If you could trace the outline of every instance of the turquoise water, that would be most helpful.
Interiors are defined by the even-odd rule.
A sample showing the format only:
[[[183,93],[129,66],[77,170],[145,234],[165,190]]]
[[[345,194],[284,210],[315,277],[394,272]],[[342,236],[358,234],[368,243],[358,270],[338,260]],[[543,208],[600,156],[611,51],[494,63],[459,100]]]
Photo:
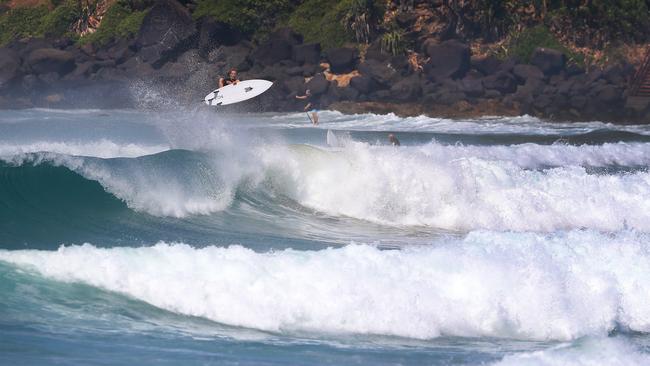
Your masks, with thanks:
[[[0,364],[263,364],[540,365],[646,365],[650,359],[650,239],[650,127],[617,126],[601,123],[549,123],[526,117],[455,121],[428,118],[322,113],[320,127],[312,128],[303,114],[262,114],[226,115],[201,109],[162,111],[100,110],[36,110],[0,111]],[[387,132],[396,133],[402,144],[399,149],[388,145]]]

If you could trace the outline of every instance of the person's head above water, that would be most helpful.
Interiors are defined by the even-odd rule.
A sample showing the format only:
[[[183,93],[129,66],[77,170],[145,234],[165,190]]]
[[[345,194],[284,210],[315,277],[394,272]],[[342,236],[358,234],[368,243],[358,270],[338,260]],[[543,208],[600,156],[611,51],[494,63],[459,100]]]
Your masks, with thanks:
[[[233,68],[229,70],[228,74],[228,78],[233,81],[236,80],[238,76],[237,71],[235,68]]]
[[[396,136],[392,133],[391,132],[388,136],[389,142],[395,146],[400,146],[400,143]]]

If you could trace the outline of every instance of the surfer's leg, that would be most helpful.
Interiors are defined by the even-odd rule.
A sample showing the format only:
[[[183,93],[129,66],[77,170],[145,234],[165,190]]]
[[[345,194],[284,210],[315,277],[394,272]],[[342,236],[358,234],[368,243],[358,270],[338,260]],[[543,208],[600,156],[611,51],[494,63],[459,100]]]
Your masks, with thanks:
[[[314,125],[318,125],[318,121],[319,123],[318,117],[317,110],[312,110],[313,123]]]

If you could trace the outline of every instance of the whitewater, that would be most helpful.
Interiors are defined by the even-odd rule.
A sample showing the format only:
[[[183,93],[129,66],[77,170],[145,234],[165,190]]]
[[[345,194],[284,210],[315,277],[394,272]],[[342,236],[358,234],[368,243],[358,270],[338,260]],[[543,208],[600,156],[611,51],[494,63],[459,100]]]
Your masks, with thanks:
[[[150,359],[162,364],[285,364],[580,365],[644,365],[650,363],[650,134],[648,126],[550,122],[528,117],[461,120],[322,112],[320,125],[313,128],[303,114],[226,114],[203,108],[167,111],[109,110],[33,110],[0,112],[0,334],[0,364],[131,364]],[[402,147],[388,144],[388,131],[397,134]],[[327,131],[336,135],[336,144],[328,146]]]

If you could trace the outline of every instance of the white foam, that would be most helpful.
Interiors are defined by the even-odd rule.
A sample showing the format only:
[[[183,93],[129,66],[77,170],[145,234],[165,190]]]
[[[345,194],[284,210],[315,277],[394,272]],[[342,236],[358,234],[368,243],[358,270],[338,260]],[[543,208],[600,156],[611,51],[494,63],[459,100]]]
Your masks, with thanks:
[[[565,344],[546,350],[539,351],[507,356],[501,361],[493,364],[497,366],[617,366],[633,366],[637,365],[641,366],[650,364],[650,354],[642,352],[634,346],[619,339],[598,337],[585,339],[572,344]]]
[[[597,145],[569,145],[560,143],[549,145],[542,145],[531,143],[512,145],[494,145],[488,146],[466,145],[445,145],[434,142],[422,146],[406,148],[437,160],[454,160],[472,158],[477,158],[490,161],[506,161],[527,169],[535,169],[552,166],[558,167],[567,166],[579,166],[602,167],[612,166],[633,167],[650,165],[650,143],[630,143],[622,142]]]
[[[46,152],[71,155],[97,157],[103,158],[124,157],[135,157],[154,154],[164,151],[169,150],[169,146],[157,145],[146,145],[131,143],[119,143],[106,139],[96,141],[70,142],[50,141],[39,141],[22,144],[10,143],[4,142],[0,143],[0,156],[8,157],[13,155],[17,155],[29,153]]]
[[[619,125],[597,121],[587,122],[550,122],[526,115],[514,117],[486,117],[470,119],[459,119],[437,118],[424,116],[406,117],[400,117],[392,113],[381,115],[369,113],[348,115],[333,111],[322,111],[320,122],[315,128],[328,129],[368,131],[398,131],[461,134],[465,135],[490,133],[495,134],[559,135],[571,135],[582,134],[599,130],[621,131],[650,135],[650,128],[646,125]],[[282,114],[272,117],[269,125],[282,128],[303,128],[309,125],[304,113],[294,113],[290,114]]]
[[[643,163],[648,159],[638,147],[614,144],[599,148],[560,146],[535,146],[494,148],[432,146],[408,149],[370,146],[352,142],[341,152],[324,152],[314,149],[296,148],[289,155],[273,149],[262,156],[268,166],[279,166],[276,170],[284,173],[282,181],[274,185],[305,206],[336,216],[346,216],[391,225],[420,225],[452,230],[492,229],[496,230],[545,231],[586,227],[604,230],[618,230],[627,228],[650,231],[650,173],[643,171],[627,174],[598,175],[589,173],[580,166],[568,165],[542,171],[527,169],[542,164],[571,164],[587,162],[603,165],[610,162]],[[573,150],[581,153],[568,156]]]
[[[63,281],[79,282],[122,293],[164,309],[182,314],[203,317],[225,324],[279,332],[307,331],[390,335],[426,339],[443,335],[477,337],[483,336],[538,340],[572,340],[588,335],[604,336],[616,326],[650,333],[650,309],[647,305],[647,295],[650,291],[650,248],[647,234],[628,232],[604,235],[588,230],[550,235],[485,232],[475,232],[462,239],[440,238],[425,246],[386,251],[365,245],[350,245],[342,248],[313,251],[288,250],[259,253],[237,246],[196,249],[186,245],[158,244],[152,247],[99,249],[90,245],[62,247],[57,251],[0,251],[0,260],[36,270],[47,277]]]

